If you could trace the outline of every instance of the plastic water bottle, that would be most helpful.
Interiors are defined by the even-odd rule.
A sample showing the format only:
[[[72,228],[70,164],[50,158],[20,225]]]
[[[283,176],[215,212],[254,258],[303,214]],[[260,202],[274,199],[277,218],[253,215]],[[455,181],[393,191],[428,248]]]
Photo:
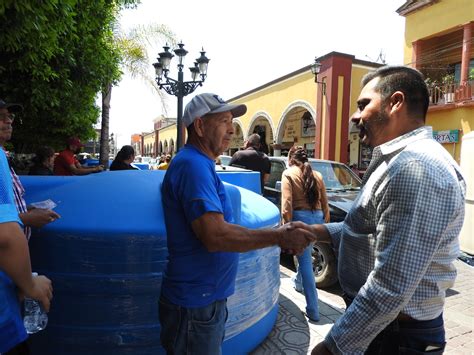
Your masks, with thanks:
[[[24,301],[24,318],[23,320],[26,331],[29,335],[45,329],[48,322],[48,317],[46,313],[42,308],[39,302],[33,299],[25,298]],[[32,275],[35,277],[39,275],[33,271]]]

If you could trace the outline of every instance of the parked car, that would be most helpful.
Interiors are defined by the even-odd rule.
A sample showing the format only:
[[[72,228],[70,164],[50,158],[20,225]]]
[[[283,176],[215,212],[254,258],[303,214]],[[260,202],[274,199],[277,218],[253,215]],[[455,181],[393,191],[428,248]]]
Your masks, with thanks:
[[[152,157],[138,155],[137,157],[136,155],[132,165],[140,169],[141,170],[151,170],[151,166],[150,162],[152,161]]]
[[[343,221],[347,213],[351,207],[361,187],[361,179],[345,164],[333,161],[314,159],[309,159],[312,169],[321,173],[326,187],[330,212],[330,218],[331,222],[336,222]],[[315,243],[313,254],[313,268],[316,280],[317,286],[323,288],[333,285],[337,280],[337,270],[336,253],[329,243]],[[280,208],[281,200],[281,179],[283,171],[288,168],[288,161],[287,157],[269,157],[271,162],[271,170],[269,179],[265,185],[264,190],[264,196],[273,202]],[[296,265],[298,258],[293,258]]]

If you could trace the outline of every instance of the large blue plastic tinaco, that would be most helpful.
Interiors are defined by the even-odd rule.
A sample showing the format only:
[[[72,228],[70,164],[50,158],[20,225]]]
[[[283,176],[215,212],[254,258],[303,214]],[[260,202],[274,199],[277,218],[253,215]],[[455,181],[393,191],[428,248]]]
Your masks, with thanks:
[[[166,234],[160,189],[164,171],[116,171],[77,177],[20,177],[27,191],[26,198],[28,203],[52,199],[58,206],[54,209],[63,217],[40,230],[34,230],[30,243],[33,271],[46,275],[53,281],[54,294],[47,329],[30,337],[32,355],[108,355],[164,354],[159,336],[158,304],[162,275],[167,259]],[[245,354],[257,347],[266,337],[274,325],[278,311],[279,279],[279,248],[274,247],[240,254],[235,294],[228,300],[229,316],[226,326],[226,337],[223,348],[224,354]],[[277,226],[279,219],[278,209],[264,198],[250,190],[259,191],[259,173],[225,172],[220,174],[221,179],[244,187],[226,184],[226,190],[232,201],[235,219],[238,224],[254,229]]]

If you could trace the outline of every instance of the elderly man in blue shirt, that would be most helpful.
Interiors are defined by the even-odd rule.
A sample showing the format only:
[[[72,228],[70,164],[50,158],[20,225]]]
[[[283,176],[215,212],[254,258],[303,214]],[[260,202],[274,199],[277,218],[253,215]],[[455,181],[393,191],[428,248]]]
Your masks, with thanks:
[[[316,235],[319,241],[332,243],[339,249],[338,264],[339,279],[348,307],[345,313],[335,324],[325,339],[313,349],[312,354],[385,354],[416,353],[442,354],[445,346],[445,335],[442,315],[446,290],[454,284],[456,272],[453,262],[459,254],[458,236],[463,225],[466,184],[457,164],[446,150],[432,138],[432,128],[424,125],[429,102],[428,91],[421,73],[411,67],[380,67],[362,79],[363,88],[357,102],[358,109],[351,119],[359,128],[361,142],[374,148],[371,162],[364,176],[363,186],[357,199],[343,222],[310,226],[310,230]]]
[[[233,294],[238,262],[238,253],[274,245],[299,254],[315,238],[310,232],[287,225],[276,229],[250,230],[233,223],[231,205],[219,176],[215,172],[215,159],[228,148],[234,131],[232,119],[246,113],[246,105],[229,105],[217,95],[206,93],[195,96],[186,107],[183,117],[183,123],[187,127],[188,137],[187,143],[170,163],[162,185],[162,196],[164,208],[169,256],[164,274],[159,307],[161,330],[161,341],[168,354],[220,354],[227,316],[226,299]]]

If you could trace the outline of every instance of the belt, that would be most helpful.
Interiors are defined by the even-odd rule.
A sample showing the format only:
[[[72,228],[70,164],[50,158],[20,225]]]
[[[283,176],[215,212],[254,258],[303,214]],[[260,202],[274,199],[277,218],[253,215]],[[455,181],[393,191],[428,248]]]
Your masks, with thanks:
[[[405,321],[417,321],[417,320],[408,315],[401,313],[399,313],[396,319],[396,320],[404,322],[403,321],[407,322]]]

